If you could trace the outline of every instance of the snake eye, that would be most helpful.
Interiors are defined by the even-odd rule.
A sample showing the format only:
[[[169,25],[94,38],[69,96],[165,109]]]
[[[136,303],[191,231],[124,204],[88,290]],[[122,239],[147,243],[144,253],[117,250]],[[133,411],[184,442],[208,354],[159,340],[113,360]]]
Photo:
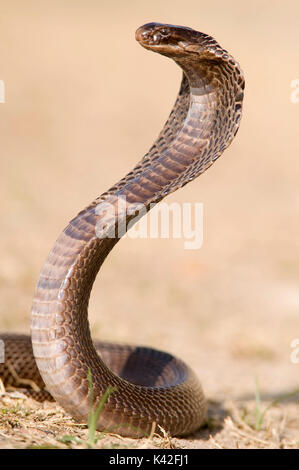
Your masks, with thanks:
[[[168,33],[167,29],[166,28],[162,28],[160,31],[161,34],[163,35],[167,35]]]

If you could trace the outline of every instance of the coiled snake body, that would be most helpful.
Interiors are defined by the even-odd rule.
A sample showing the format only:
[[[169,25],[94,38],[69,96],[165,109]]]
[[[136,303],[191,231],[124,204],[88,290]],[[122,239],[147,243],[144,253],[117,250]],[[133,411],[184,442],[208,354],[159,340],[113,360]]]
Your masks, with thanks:
[[[146,48],[172,58],[183,70],[183,78],[177,99],[168,119],[156,141],[135,168],[108,191],[104,193],[71,221],[56,241],[41,271],[33,299],[31,326],[32,350],[29,337],[13,335],[1,335],[5,343],[6,363],[0,366],[0,374],[5,384],[13,384],[10,363],[20,377],[27,377],[48,391],[76,420],[87,423],[90,406],[88,370],[91,374],[95,404],[102,397],[108,386],[116,386],[116,391],[110,395],[99,417],[98,429],[112,430],[123,435],[138,437],[150,432],[154,421],[172,435],[182,435],[190,433],[200,426],[205,416],[206,405],[201,387],[194,373],[180,360],[166,353],[147,348],[92,342],[87,315],[88,302],[94,280],[104,260],[120,238],[108,236],[117,225],[119,215],[127,222],[132,220],[136,207],[141,204],[149,211],[150,206],[195,178],[210,166],[232,141],[239,127],[243,99],[244,79],[238,63],[210,36],[185,27],[150,23],[136,30],[136,40]],[[119,198],[126,202],[123,214],[119,213]],[[103,209],[108,205],[116,209],[113,216]],[[101,237],[95,230],[100,226]]]

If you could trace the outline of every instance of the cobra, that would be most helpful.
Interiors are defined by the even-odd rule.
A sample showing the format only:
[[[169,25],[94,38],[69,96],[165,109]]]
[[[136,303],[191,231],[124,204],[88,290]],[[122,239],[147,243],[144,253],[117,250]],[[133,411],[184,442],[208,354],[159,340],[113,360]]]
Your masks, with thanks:
[[[87,422],[90,409],[90,389],[88,379],[89,371],[92,377],[95,406],[109,386],[117,388],[107,399],[99,418],[96,428],[110,430],[126,436],[138,437],[150,433],[154,422],[172,435],[186,435],[197,429],[205,418],[206,403],[200,383],[190,368],[179,359],[167,353],[148,348],[92,341],[88,320],[88,303],[93,283],[102,264],[120,238],[106,236],[117,226],[117,203],[121,197],[126,204],[123,216],[126,222],[130,221],[136,205],[141,204],[148,210],[168,194],[182,187],[208,169],[231,143],[239,128],[243,101],[244,77],[237,61],[210,36],[186,27],[155,23],[149,23],[136,30],[136,39],[145,48],[173,59],[183,70],[181,86],[174,106],[161,132],[149,151],[127,175],[73,218],[58,238],[48,256],[39,276],[33,299],[31,322],[31,337],[10,334],[1,336],[6,346],[6,363],[1,365],[0,374],[5,384],[13,384],[14,380],[10,373],[12,365],[19,376],[32,380],[41,388],[46,390],[64,409],[80,422]],[[107,218],[101,209],[106,203],[116,208],[115,215]],[[99,223],[102,228],[102,237],[97,236],[96,229]]]

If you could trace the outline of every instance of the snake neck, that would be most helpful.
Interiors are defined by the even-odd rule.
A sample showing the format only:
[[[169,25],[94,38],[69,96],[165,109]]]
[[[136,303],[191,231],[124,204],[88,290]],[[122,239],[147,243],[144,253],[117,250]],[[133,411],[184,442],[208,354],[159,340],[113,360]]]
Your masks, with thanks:
[[[108,385],[116,385],[120,391],[124,383],[107,368],[93,347],[87,317],[87,310],[91,289],[98,271],[109,252],[119,240],[117,236],[109,237],[121,218],[127,223],[134,217],[134,208],[141,204],[148,210],[155,203],[201,174],[217,159],[232,140],[238,129],[241,115],[244,81],[237,63],[229,58],[225,61],[204,61],[194,64],[183,62],[179,63],[184,73],[179,95],[172,111],[163,129],[151,149],[132,171],[73,219],[59,237],[49,255],[41,272],[33,300],[31,329],[34,353],[40,371],[49,391],[59,403],[75,415],[82,416],[88,406],[88,388],[87,373],[90,368],[93,377],[95,395],[101,395]],[[120,215],[119,200],[124,201]],[[72,389],[78,390],[70,396]],[[110,213],[106,205],[113,209]]]

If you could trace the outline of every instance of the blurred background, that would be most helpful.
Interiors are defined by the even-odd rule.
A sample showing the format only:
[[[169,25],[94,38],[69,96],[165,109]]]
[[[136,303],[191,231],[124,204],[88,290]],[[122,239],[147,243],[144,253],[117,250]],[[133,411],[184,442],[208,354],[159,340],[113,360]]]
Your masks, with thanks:
[[[42,265],[57,236],[73,216],[130,170],[147,150],[160,130],[174,102],[181,79],[181,70],[170,60],[144,50],[134,40],[136,27],[150,21],[185,25],[211,35],[239,61],[246,77],[246,84],[243,117],[238,135],[230,147],[211,169],[181,190],[168,197],[167,202],[202,202],[204,206],[204,243],[200,250],[184,250],[184,240],[125,239],[116,246],[101,270],[92,293],[90,308],[90,318],[93,337],[149,345],[175,353],[195,369],[209,398],[218,399],[229,396],[234,399],[253,396],[256,376],[264,396],[275,396],[298,388],[299,365],[290,363],[291,341],[299,336],[298,312],[299,308],[299,160],[299,104],[291,101],[291,81],[299,78],[299,4],[295,1],[253,0],[249,2],[189,0],[102,2],[93,0],[9,1],[0,0],[0,78],[6,85],[6,102],[0,105],[1,195],[0,267],[0,331],[28,332],[32,294]]]

